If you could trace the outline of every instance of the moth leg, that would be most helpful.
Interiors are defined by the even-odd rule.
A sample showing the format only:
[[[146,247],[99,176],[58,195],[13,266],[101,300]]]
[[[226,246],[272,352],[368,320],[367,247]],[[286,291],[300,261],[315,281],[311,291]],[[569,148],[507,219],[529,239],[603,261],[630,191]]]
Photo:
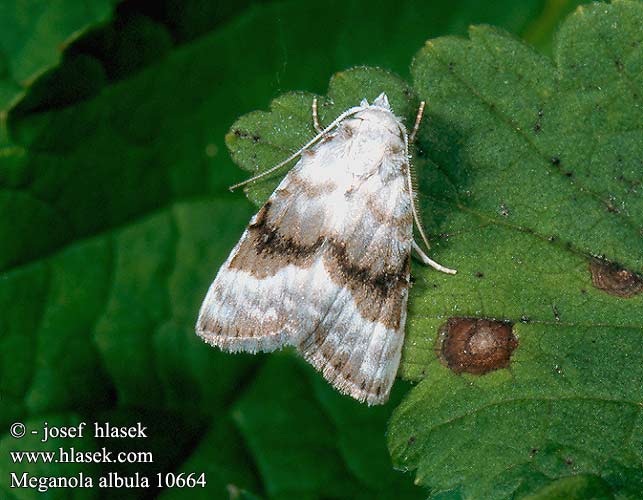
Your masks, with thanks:
[[[417,253],[423,263],[430,266],[439,271],[449,274],[456,274],[457,271],[443,266],[429,258],[423,251],[419,245],[413,239],[413,248]]]
[[[320,124],[318,114],[318,103],[317,98],[314,98],[312,104],[312,110],[313,124],[315,129],[319,134],[323,134],[323,129]]]
[[[413,143],[416,135],[419,129],[420,124],[423,116],[425,105],[425,101],[421,101],[420,105],[419,106],[414,125],[413,129],[409,137],[409,143]]]

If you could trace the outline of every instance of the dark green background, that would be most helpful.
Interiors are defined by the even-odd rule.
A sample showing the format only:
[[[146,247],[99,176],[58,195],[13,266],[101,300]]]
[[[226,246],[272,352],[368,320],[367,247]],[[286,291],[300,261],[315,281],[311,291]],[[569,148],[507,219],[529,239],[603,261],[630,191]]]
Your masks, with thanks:
[[[0,7],[0,448],[0,495],[11,499],[36,498],[35,491],[8,489],[9,471],[27,470],[40,475],[65,475],[83,471],[96,477],[113,469],[124,475],[170,471],[207,472],[206,490],[50,490],[47,498],[115,498],[164,497],[243,498],[246,491],[263,498],[425,498],[428,492],[413,485],[411,475],[393,471],[385,444],[386,421],[408,386],[398,380],[391,403],[383,408],[367,408],[334,393],[320,378],[290,353],[256,356],[222,354],[200,342],[192,332],[198,306],[217,269],[241,233],[253,209],[241,194],[228,194],[226,187],[245,177],[230,160],[223,138],[236,118],[254,109],[266,109],[271,99],[291,89],[325,93],[331,74],[358,65],[382,66],[408,79],[411,59],[429,38],[447,34],[464,35],[469,24],[488,23],[507,29],[548,54],[554,28],[578,3],[564,0],[479,2],[455,1],[209,2],[202,0],[86,4],[69,0],[17,2],[5,0]],[[7,433],[10,423],[21,420],[31,427],[96,420],[128,425],[141,421],[150,428],[147,440],[53,442],[43,448],[33,439],[14,440]],[[64,446],[153,451],[155,464],[120,466],[18,466],[8,461],[8,449],[53,449]]]

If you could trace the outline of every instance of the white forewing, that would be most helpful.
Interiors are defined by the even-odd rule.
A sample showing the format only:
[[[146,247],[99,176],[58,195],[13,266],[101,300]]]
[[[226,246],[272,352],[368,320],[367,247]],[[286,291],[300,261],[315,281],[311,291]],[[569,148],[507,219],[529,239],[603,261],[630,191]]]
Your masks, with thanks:
[[[384,95],[371,106],[365,104],[305,152],[251,222],[212,284],[202,305],[197,324],[197,333],[207,342],[229,351],[269,351],[292,344],[340,391],[369,404],[379,404],[387,400],[399,364],[406,317],[412,237],[411,195],[406,181],[409,169],[404,128],[390,110]]]

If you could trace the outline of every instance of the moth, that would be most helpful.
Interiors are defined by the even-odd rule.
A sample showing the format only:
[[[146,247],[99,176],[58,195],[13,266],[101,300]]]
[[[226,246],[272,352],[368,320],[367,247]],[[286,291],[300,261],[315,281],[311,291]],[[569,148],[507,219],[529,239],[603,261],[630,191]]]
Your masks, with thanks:
[[[342,113],[323,130],[319,124],[316,98],[312,105],[313,123],[318,134],[291,156],[271,169],[231,188],[236,188],[269,175],[295,159],[300,158],[251,221],[214,280],[201,306],[195,330],[204,341],[225,351],[267,352],[293,345],[337,390],[369,405],[386,403],[398,369],[404,337],[410,279],[411,251],[415,251],[423,263],[449,274],[456,273],[430,259],[413,239],[413,222],[427,248],[428,243],[417,212],[409,150],[422,118],[424,102],[420,106],[413,130],[410,136],[401,120],[392,111],[386,94],[382,93],[370,104],[366,100]]]

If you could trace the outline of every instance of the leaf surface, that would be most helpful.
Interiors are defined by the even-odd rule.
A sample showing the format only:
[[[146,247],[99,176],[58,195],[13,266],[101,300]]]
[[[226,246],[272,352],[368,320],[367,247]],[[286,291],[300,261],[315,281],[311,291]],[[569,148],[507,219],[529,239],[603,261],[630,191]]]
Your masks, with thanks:
[[[620,1],[581,7],[560,27],[552,61],[505,33],[489,27],[472,27],[468,39],[444,38],[429,41],[415,58],[412,70],[416,92],[430,103],[421,138],[424,162],[421,166],[426,218],[435,237],[434,257],[459,271],[454,278],[417,267],[402,372],[405,378],[421,381],[394,414],[389,431],[389,445],[397,466],[416,469],[417,481],[439,492],[458,491],[463,499],[518,498],[563,478],[580,475],[619,498],[636,498],[643,487],[643,381],[642,318],[643,224],[642,89],[643,75],[643,4],[636,2]],[[485,317],[512,323],[518,346],[511,356],[509,368],[482,375],[455,374],[436,355],[443,345],[437,334],[450,317]],[[619,270],[595,258],[617,263]],[[619,287],[627,282],[628,298]]]
[[[91,26],[109,19],[115,0],[102,0],[80,3],[67,0],[33,0],[26,2],[3,2],[0,6],[0,79],[0,110],[6,110],[20,97],[36,78],[59,62],[64,46],[70,43]]]
[[[300,2],[229,3],[192,0],[179,3],[167,0],[152,3],[128,1],[118,7],[113,22],[102,24],[111,12],[107,3],[94,3],[79,16],[62,1],[45,3],[40,25],[35,13],[19,34],[16,26],[0,30],[1,117],[0,182],[0,383],[2,390],[0,424],[5,431],[13,421],[24,421],[35,429],[46,419],[67,422],[106,420],[126,426],[139,421],[149,424],[151,437],[142,443],[86,442],[87,446],[153,451],[156,463],[114,466],[119,474],[207,471],[208,487],[203,490],[165,489],[162,497],[247,498],[286,490],[274,463],[252,428],[244,428],[232,410],[243,409],[249,420],[262,424],[257,374],[272,373],[271,379],[304,373],[312,378],[296,411],[319,411],[332,437],[330,461],[319,464],[342,478],[349,492],[395,491],[405,498],[417,498],[423,491],[410,486],[408,478],[392,473],[382,437],[390,407],[372,412],[337,397],[318,377],[280,360],[264,373],[264,357],[225,355],[201,343],[192,332],[196,313],[211,279],[240,235],[253,210],[240,195],[229,195],[224,188],[244,178],[225,152],[224,136],[235,119],[244,112],[265,107],[272,97],[286,88],[325,92],[329,73],[360,64],[382,65],[406,76],[412,54],[430,34],[461,33],[470,22],[494,22],[518,32],[550,29],[540,23],[545,1],[499,2],[487,7],[476,2],[408,2],[391,11],[389,2],[329,2],[312,7]],[[303,123],[283,146],[290,150],[310,131],[310,100],[302,98],[297,111]],[[414,113],[415,104],[398,78],[387,76],[397,103]],[[112,469],[42,466],[38,474],[74,473],[81,469],[97,477]],[[337,108],[350,105],[368,82],[353,80],[351,94],[334,96]],[[316,482],[306,484],[308,496],[318,498],[330,486]],[[3,489],[8,498],[35,498],[36,492]],[[296,451],[306,447],[288,427],[282,429]],[[15,449],[21,443],[4,434],[1,441],[2,450]],[[78,497],[98,498],[100,490],[81,490]],[[139,498],[139,491],[122,489],[120,498]],[[69,490],[48,492],[49,497],[69,498]],[[3,461],[1,472],[22,469]],[[325,106],[322,119],[330,119],[334,109]],[[312,36],[309,26],[318,26],[322,36]],[[15,15],[0,16],[11,25]],[[277,391],[271,384],[261,391]]]

